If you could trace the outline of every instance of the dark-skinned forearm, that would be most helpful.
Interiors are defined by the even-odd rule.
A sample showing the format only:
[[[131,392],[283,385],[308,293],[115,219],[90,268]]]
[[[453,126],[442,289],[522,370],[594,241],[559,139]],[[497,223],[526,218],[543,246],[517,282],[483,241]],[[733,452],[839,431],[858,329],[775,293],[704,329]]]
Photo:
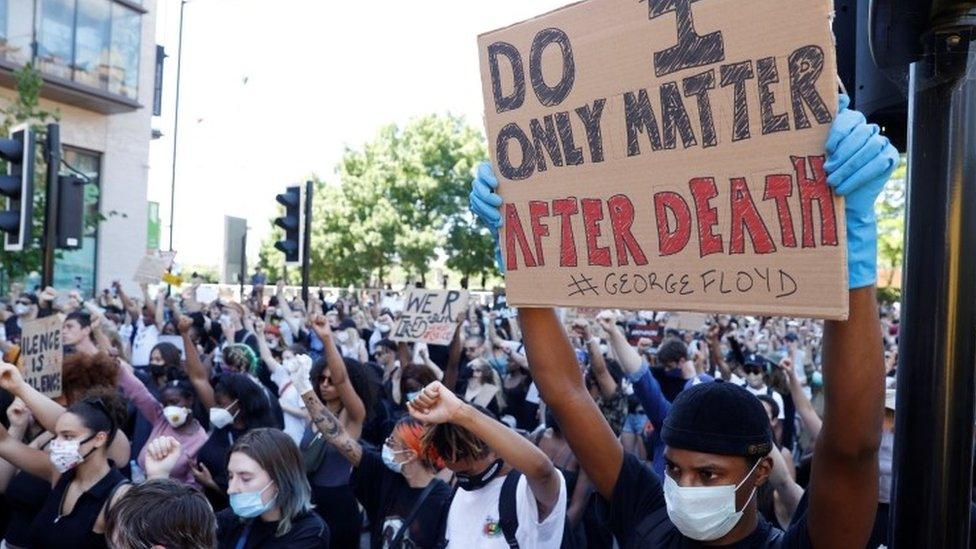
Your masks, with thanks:
[[[816,444],[809,488],[810,507],[808,517],[810,536],[814,547],[862,547],[868,539],[877,510],[878,456],[882,427],[884,400],[884,371],[881,335],[875,298],[875,287],[871,286],[850,291],[850,315],[847,321],[826,322],[824,342],[824,387],[826,404],[822,429]]]
[[[584,384],[575,353],[553,309],[529,308],[519,308],[519,316],[528,360],[534,380],[543,399],[552,410],[562,426],[567,440],[581,465],[599,492],[606,498],[612,497],[623,459],[623,449]]]

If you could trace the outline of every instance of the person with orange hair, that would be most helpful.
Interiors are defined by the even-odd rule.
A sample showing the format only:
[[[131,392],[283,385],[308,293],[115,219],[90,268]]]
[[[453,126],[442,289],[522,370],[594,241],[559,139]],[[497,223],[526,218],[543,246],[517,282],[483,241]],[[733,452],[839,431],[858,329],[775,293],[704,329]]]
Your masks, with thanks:
[[[290,372],[292,382],[301,395],[311,418],[324,442],[333,445],[354,467],[352,481],[356,497],[366,511],[370,525],[370,548],[436,547],[440,541],[440,527],[451,492],[450,486],[435,476],[443,466],[443,459],[434,451],[422,449],[422,442],[427,426],[407,415],[399,421],[379,452],[365,448],[347,432],[342,423],[318,398],[312,388],[309,378],[311,359],[301,354],[284,364]],[[310,452],[305,450],[306,459],[310,458]]]

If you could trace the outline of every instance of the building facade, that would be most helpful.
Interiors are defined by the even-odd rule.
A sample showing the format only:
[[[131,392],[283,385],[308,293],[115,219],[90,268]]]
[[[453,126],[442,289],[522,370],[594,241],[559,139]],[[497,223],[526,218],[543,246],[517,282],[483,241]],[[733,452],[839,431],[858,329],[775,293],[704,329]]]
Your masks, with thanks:
[[[85,189],[86,216],[99,212],[106,218],[85,236],[82,249],[63,252],[55,267],[55,284],[59,289],[78,288],[88,295],[118,279],[128,286],[137,264],[146,251],[148,164],[155,71],[155,0],[0,0],[0,102],[8,102],[17,95],[14,71],[30,62],[43,76],[41,108],[58,112],[64,161],[96,182]]]

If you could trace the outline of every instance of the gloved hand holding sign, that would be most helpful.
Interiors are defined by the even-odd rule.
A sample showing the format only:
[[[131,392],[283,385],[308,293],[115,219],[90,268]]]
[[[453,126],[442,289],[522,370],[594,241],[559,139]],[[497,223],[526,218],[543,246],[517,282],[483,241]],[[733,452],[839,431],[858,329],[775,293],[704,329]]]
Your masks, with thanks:
[[[847,108],[850,103],[849,96],[841,94],[839,113],[831,126],[826,144],[827,159],[824,167],[828,175],[827,181],[836,194],[845,197],[845,205],[848,253],[849,289],[870,286],[876,282],[877,260],[877,225],[874,204],[888,179],[900,162],[899,153],[886,137],[880,134],[877,124],[868,124],[861,113]]]
[[[499,239],[499,229],[502,225],[500,209],[503,199],[493,191],[497,190],[498,183],[489,162],[481,162],[476,169],[476,176],[472,184],[473,189],[470,194],[470,209],[489,229],[495,241],[495,257],[498,268],[504,275],[505,269],[503,257],[501,253]]]

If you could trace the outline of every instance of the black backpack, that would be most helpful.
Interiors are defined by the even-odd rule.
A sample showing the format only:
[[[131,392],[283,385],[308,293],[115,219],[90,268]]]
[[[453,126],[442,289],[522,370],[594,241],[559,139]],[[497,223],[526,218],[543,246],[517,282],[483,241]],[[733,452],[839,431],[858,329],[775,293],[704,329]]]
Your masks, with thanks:
[[[519,544],[516,537],[519,524],[517,513],[517,489],[522,473],[512,469],[506,476],[502,486],[499,498],[499,526],[509,547],[513,549],[519,549]],[[447,502],[441,526],[441,542],[439,546],[441,549],[446,548],[448,541],[446,537],[447,518],[449,513],[451,502],[458,488],[456,484]],[[567,519],[564,530],[560,549],[576,549],[576,543]]]

